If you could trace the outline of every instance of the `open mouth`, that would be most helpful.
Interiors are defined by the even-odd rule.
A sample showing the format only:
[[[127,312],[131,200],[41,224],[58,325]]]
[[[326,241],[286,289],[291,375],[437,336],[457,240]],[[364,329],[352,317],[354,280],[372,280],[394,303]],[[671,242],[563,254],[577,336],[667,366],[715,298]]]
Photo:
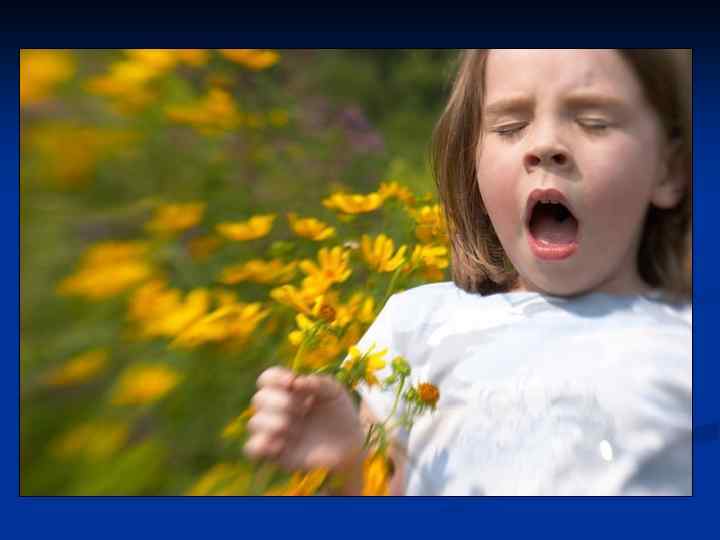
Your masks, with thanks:
[[[527,224],[530,235],[530,241],[531,247],[537,256],[544,259],[561,259],[569,256],[576,250],[579,224],[577,219],[570,209],[564,196],[556,190],[536,190],[530,194],[528,202],[529,213]]]
[[[537,241],[549,244],[566,244],[575,241],[577,236],[578,222],[571,212],[561,203],[548,203],[538,202],[533,208],[529,224],[530,232]]]

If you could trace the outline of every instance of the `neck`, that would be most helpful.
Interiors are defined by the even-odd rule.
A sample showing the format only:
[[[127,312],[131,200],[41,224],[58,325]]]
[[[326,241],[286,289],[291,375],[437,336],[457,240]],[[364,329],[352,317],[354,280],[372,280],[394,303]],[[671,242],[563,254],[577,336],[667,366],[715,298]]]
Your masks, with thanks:
[[[649,285],[642,280],[636,273],[623,279],[615,279],[612,277],[593,286],[570,292],[559,293],[553,290],[539,287],[527,280],[520,277],[514,286],[508,290],[511,292],[521,291],[534,292],[555,296],[565,296],[569,297],[576,296],[598,292],[619,296],[643,295],[648,293],[653,290]]]

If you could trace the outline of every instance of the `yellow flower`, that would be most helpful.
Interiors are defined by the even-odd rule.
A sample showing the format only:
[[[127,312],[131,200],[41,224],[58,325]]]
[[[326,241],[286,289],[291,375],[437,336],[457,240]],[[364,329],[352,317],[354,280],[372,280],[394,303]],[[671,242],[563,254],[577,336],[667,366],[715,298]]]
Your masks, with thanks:
[[[381,183],[378,192],[384,200],[394,197],[401,201],[407,205],[411,205],[415,203],[415,198],[411,191],[406,187],[401,185],[397,182],[393,181],[388,183]]]
[[[269,315],[269,310],[263,310],[260,303],[245,304],[239,303],[222,306],[186,327],[171,344],[171,346],[187,347],[194,347],[205,343],[232,340],[239,344],[244,343],[253,333],[261,321]]]
[[[340,338],[333,332],[319,332],[311,346],[305,349],[300,360],[301,366],[313,369],[323,368],[331,362],[338,360],[342,354],[361,337],[363,328],[359,324],[351,322]],[[296,321],[299,329],[293,331],[288,335],[288,339],[297,348],[315,324],[311,319],[301,313],[296,316]],[[338,320],[331,322],[331,326],[339,326]]]
[[[62,386],[80,383],[87,381],[95,376],[103,370],[107,361],[108,355],[107,351],[103,349],[96,349],[84,353],[71,359],[63,366],[49,374],[47,378],[47,384],[54,386]]]
[[[346,335],[340,338],[332,334],[324,334],[315,348],[310,351],[306,352],[302,359],[302,365],[314,370],[323,368],[341,358],[342,353],[347,350],[350,343],[355,343],[362,335],[361,329],[356,325],[351,325]]]
[[[110,265],[128,260],[140,258],[149,253],[149,244],[146,242],[122,242],[108,241],[95,244],[88,249],[83,258],[83,264],[87,266],[104,265]]]
[[[222,439],[231,439],[240,437],[244,433],[247,423],[255,412],[254,406],[250,406],[243,411],[243,412],[228,423],[224,428],[221,435]]]
[[[246,464],[218,463],[205,473],[185,494],[189,496],[228,496],[247,495],[252,481],[252,472]]]
[[[327,477],[328,473],[327,469],[316,469],[306,473],[295,473],[286,485],[268,490],[264,495],[271,496],[311,496],[315,494],[321,486]]]
[[[205,210],[205,203],[188,203],[184,204],[166,204],[157,208],[152,219],[146,223],[145,228],[149,231],[161,234],[170,234],[185,230],[195,226],[201,221]]]
[[[300,269],[308,276],[303,282],[303,288],[316,291],[318,294],[322,294],[334,283],[340,283],[346,281],[352,272],[349,263],[350,251],[343,250],[339,245],[331,249],[325,248],[320,249],[318,253],[318,265],[313,261],[307,259],[300,262]]]
[[[357,368],[357,366],[364,366],[362,377],[369,386],[377,385],[379,382],[375,373],[385,367],[386,363],[383,357],[387,354],[388,348],[375,352],[374,353],[375,343],[365,352],[360,351],[356,345],[349,347],[349,356],[343,364],[343,369],[349,372]]]
[[[117,97],[133,93],[138,94],[134,97],[146,97],[150,94],[145,93],[144,85],[150,80],[157,75],[157,70],[147,64],[125,60],[114,63],[110,67],[110,72],[106,75],[93,78],[88,83],[87,87],[90,92],[113,97]]]
[[[176,290],[168,289],[165,281],[159,279],[155,279],[147,282],[137,289],[130,298],[128,313],[129,319],[137,322],[141,322],[159,318],[178,308],[180,304],[180,291]]]
[[[130,367],[121,376],[112,393],[112,403],[120,405],[135,405],[152,403],[163,397],[179,383],[180,377],[176,372],[163,365],[138,364]]]
[[[420,241],[425,243],[436,242],[443,244],[447,244],[448,240],[446,223],[442,208],[436,204],[431,206],[427,205],[415,210],[409,212],[416,222],[415,234]]]
[[[288,336],[289,341],[295,346],[299,346],[306,336],[311,330],[314,327],[315,323],[305,315],[302,313],[296,314],[296,322],[298,330],[292,330]]]
[[[130,59],[153,68],[159,73],[163,73],[174,67],[178,59],[173,50],[167,49],[128,49],[124,51]]]
[[[223,56],[232,61],[240,64],[253,70],[262,70],[270,67],[279,61],[279,54],[273,51],[268,50],[250,49],[218,49]]]
[[[139,135],[130,131],[111,128],[103,128],[80,124],[75,121],[52,121],[39,124],[23,124],[23,131],[21,140],[23,155],[27,152],[37,156],[36,170],[33,175],[43,181],[65,189],[80,187],[94,179],[94,173],[99,164],[105,159],[125,153],[139,139]],[[72,140],[74,144],[68,145],[67,140]]]
[[[316,297],[313,302],[313,306],[309,312],[303,311],[296,315],[296,321],[299,331],[294,331],[290,333],[289,338],[293,345],[299,345],[304,335],[308,333],[317,321],[321,321],[334,327],[338,326],[337,311],[335,307],[337,304],[337,293],[331,293],[327,295],[323,294]],[[308,314],[312,319],[307,316]]]
[[[205,133],[213,133],[218,131],[231,129],[240,124],[241,116],[230,94],[221,88],[212,88],[206,96],[197,102],[187,105],[174,105],[166,108],[166,114],[169,119],[179,123],[188,124]]]
[[[182,62],[183,62],[194,67],[199,67],[203,66],[207,63],[209,56],[207,50],[203,49],[179,49],[175,51],[176,57]]]
[[[428,267],[442,269],[447,268],[448,264],[447,253],[448,255],[448,250],[445,246],[425,245],[416,245],[410,259],[409,268]]]
[[[145,330],[149,335],[170,337],[178,335],[192,324],[205,315],[209,305],[209,292],[205,289],[195,289],[190,291],[182,302],[178,302],[174,308],[154,320],[146,321],[146,325]]]
[[[222,283],[230,285],[245,281],[250,281],[263,284],[282,283],[289,281],[294,277],[297,264],[295,261],[285,265],[281,259],[274,259],[267,261],[255,259],[242,264],[226,267],[223,271],[220,280]]]
[[[80,455],[94,461],[102,460],[111,456],[125,444],[128,438],[129,428],[126,423],[110,421],[91,421],[75,427],[51,443],[51,453],[59,458],[66,458]]]
[[[356,319],[363,323],[369,323],[373,321],[375,317],[374,308],[375,299],[371,296],[367,296],[359,292],[352,295],[346,304],[340,304],[336,306],[336,310],[335,323],[339,326],[343,327],[352,321]]]
[[[189,292],[184,300],[181,297],[181,292],[177,290],[167,289],[165,283],[159,280],[153,280],[140,287],[131,298],[129,308],[129,318],[139,324],[141,337],[175,337],[193,323],[205,315],[210,303],[210,293],[205,289],[195,289]]]
[[[335,229],[323,222],[314,218],[299,218],[294,212],[287,215],[292,230],[299,236],[317,241],[323,241],[335,235]]]
[[[103,299],[120,293],[132,286],[148,278],[152,272],[152,266],[142,258],[148,252],[148,244],[140,242],[102,242],[87,249],[82,258],[77,272],[61,281],[57,289],[58,294],[65,295],[79,295],[95,300]]]
[[[337,312],[334,307],[327,304],[323,304],[318,311],[318,318],[328,323],[336,323]]]
[[[192,66],[198,67],[206,64],[208,59],[208,54],[206,50],[202,49],[129,49],[125,51],[130,60],[154,68],[159,73],[163,73],[173,68],[178,62],[182,62]]]
[[[448,267],[448,260],[447,256],[448,250],[445,246],[427,245],[417,245],[414,249],[410,262],[405,270],[408,272],[420,268],[424,277],[430,281],[439,281],[444,278],[444,274],[443,270]]]
[[[101,300],[123,292],[132,286],[150,277],[152,270],[151,266],[144,261],[130,260],[107,265],[87,266],[80,269],[74,274],[62,280],[57,289],[59,295],[75,295],[84,296],[92,300]]]
[[[20,101],[22,108],[40,103],[47,99],[58,84],[72,77],[75,71],[73,59],[68,52],[55,50],[20,50]]]
[[[307,297],[313,299],[320,295],[322,295],[328,292],[333,283],[333,282],[327,280],[323,275],[318,273],[309,275],[302,280],[301,287],[302,294]]]
[[[270,291],[271,298],[284,305],[286,305],[300,312],[310,315],[312,312],[312,306],[316,295],[308,294],[308,292],[291,285],[283,285]]]
[[[380,207],[384,203],[384,199],[379,193],[371,193],[366,195],[356,194],[335,193],[322,201],[323,205],[328,208],[338,210],[347,214],[352,214],[365,213],[373,211]]]
[[[441,281],[446,278],[443,270],[435,267],[427,267],[423,268],[421,272],[425,280],[435,282]]]
[[[95,77],[88,81],[86,87],[89,92],[111,98],[122,111],[133,110],[148,104],[155,99],[156,94],[150,87],[150,82],[174,67],[177,58],[168,51],[139,49],[126,51],[127,58],[111,64],[107,74]]]
[[[228,239],[236,241],[241,241],[257,239],[266,236],[270,231],[276,216],[272,214],[266,215],[257,215],[244,222],[227,222],[221,223],[216,226],[217,232]]]
[[[407,249],[407,246],[402,245],[394,255],[394,243],[392,239],[380,233],[373,241],[368,235],[363,235],[361,241],[361,250],[364,258],[370,268],[379,272],[393,272],[405,262],[404,255]]]
[[[363,466],[363,477],[364,479],[362,493],[363,496],[389,496],[389,485],[392,474],[392,469],[388,459],[381,452],[376,452],[365,459]]]

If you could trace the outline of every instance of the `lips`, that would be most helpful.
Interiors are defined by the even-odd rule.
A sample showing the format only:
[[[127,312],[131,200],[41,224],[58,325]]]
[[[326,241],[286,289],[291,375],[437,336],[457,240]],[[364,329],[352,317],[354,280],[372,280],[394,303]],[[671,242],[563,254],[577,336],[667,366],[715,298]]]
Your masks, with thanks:
[[[578,237],[579,223],[569,202],[562,192],[556,189],[535,189],[529,194],[525,212],[525,223],[528,233],[528,239],[532,252],[541,260],[560,260],[571,256],[576,250],[578,246]]]

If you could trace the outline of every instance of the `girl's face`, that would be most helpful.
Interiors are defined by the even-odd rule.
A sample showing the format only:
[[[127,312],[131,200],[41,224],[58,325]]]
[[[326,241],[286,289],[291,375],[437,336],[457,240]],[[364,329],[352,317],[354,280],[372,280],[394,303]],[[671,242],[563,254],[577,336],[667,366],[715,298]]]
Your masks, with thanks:
[[[504,249],[520,275],[520,288],[567,296],[592,291],[627,294],[646,290],[637,270],[637,255],[645,215],[650,203],[663,208],[675,205],[682,194],[670,179],[667,156],[669,152],[659,118],[645,98],[638,78],[616,50],[492,50],[487,58],[482,131],[476,154],[478,184],[486,209]]]

